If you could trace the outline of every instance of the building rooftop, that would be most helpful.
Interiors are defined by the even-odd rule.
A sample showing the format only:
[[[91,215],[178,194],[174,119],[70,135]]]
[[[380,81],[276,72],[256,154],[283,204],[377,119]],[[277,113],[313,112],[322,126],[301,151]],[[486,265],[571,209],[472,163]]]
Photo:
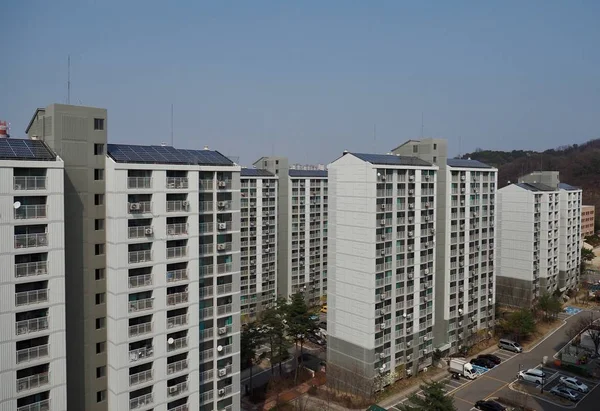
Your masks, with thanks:
[[[432,164],[426,161],[416,157],[404,156],[400,156],[388,154],[376,154],[354,153],[348,153],[362,160],[370,163],[374,165],[385,165],[408,166],[432,166]]]
[[[107,144],[107,153],[115,162],[122,163],[166,164],[197,165],[224,166],[232,166],[235,164],[231,160],[218,151],[179,149],[169,146],[152,146],[136,145],[114,144]]]
[[[9,160],[36,160],[49,161],[56,160],[56,156],[46,145],[43,141],[38,140],[24,139],[2,138],[0,141],[0,159]]]
[[[559,189],[563,189],[569,191],[573,191],[580,190],[580,188],[578,187],[573,186],[566,183],[559,183],[558,186]]]
[[[492,169],[493,167],[477,160],[465,159],[447,159],[447,165],[451,167],[460,168],[473,168]]]
[[[537,192],[543,191],[544,192],[552,192],[557,191],[557,190],[547,185],[539,183],[517,183],[516,185],[519,187],[530,191]]]
[[[249,168],[242,168],[241,171],[241,177],[274,177],[276,176],[272,173],[268,171],[263,169]]]
[[[318,178],[327,178],[328,174],[328,170],[308,170],[290,169],[289,172],[289,176],[291,177],[300,178],[304,177],[313,178],[311,177]]]

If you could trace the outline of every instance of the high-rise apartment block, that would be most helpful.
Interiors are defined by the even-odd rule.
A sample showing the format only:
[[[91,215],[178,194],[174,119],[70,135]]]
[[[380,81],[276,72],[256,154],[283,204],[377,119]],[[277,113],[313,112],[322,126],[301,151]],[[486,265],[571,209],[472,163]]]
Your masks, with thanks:
[[[580,258],[581,214],[581,190],[559,181],[558,172],[536,172],[520,178],[518,183],[511,184],[499,190],[499,232],[498,250],[499,264],[497,294],[498,301],[505,304],[519,306],[531,304],[542,294],[552,294],[574,288],[578,282]]]
[[[328,174],[324,166],[304,166],[294,165],[292,169],[286,157],[263,157],[254,163],[254,167],[268,170],[279,177],[278,250],[278,268],[277,289],[280,296],[286,298],[298,292],[304,292],[309,305],[318,305],[326,300],[327,290],[327,232],[328,210]]]
[[[583,240],[585,237],[594,235],[595,231],[595,206],[591,205],[582,205],[581,209],[582,213],[581,219],[582,223],[581,228],[581,234]]]
[[[329,273],[328,314],[328,378],[337,379],[340,384],[355,384],[356,388],[370,391],[377,376],[401,369],[408,374],[415,373],[432,363],[434,315],[438,303],[434,301],[434,275],[436,271],[436,184],[438,167],[418,158],[392,155],[375,155],[344,152],[343,156],[329,165],[329,185],[331,189],[329,241],[331,252]]]
[[[494,324],[494,296],[496,230],[495,225],[497,169],[478,161],[467,159],[448,159],[446,139],[429,139],[410,140],[393,150],[394,154],[415,156],[439,166],[436,188],[436,203],[437,229],[435,238],[436,252],[435,296],[437,304],[435,314],[434,346],[442,352],[452,354],[488,336]]]
[[[277,298],[277,246],[278,242],[277,227],[277,221],[278,177],[266,170],[251,168],[241,168],[241,281],[240,285],[241,301],[241,322],[246,323],[256,319],[261,310],[275,302]]]
[[[1,384],[0,411],[20,411],[67,410],[65,326],[65,242],[63,170],[63,163],[42,141],[0,138],[0,267],[0,330],[0,378]]]

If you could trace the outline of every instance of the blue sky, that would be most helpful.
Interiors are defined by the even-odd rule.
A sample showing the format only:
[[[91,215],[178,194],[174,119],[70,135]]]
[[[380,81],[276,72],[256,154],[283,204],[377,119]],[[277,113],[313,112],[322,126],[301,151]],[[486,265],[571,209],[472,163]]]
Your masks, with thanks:
[[[33,1],[4,3],[0,44],[4,61],[0,66],[0,119],[11,121],[13,137],[22,136],[35,107],[66,101],[67,55],[72,57],[72,103],[108,108],[110,142],[156,144],[170,139],[170,104],[175,106],[175,146],[198,149],[206,144],[249,165],[263,154],[287,155],[294,162],[328,163],[344,151],[385,152],[405,140],[421,136],[421,113],[424,117],[424,135],[448,138],[452,154],[458,154],[460,137],[463,153],[477,147],[495,149],[544,149],[600,137],[600,2],[596,1],[324,1],[278,2],[256,1],[65,1]]]

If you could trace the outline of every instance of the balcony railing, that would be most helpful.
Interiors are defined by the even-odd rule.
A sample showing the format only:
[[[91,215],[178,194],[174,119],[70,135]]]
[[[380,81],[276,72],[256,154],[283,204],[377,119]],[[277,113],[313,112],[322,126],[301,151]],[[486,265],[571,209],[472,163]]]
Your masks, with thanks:
[[[217,267],[217,273],[220,274],[228,273],[232,272],[233,266],[233,264],[231,263],[225,263],[221,264],[218,264]]]
[[[176,224],[167,224],[167,233],[169,236],[182,235],[187,235],[188,233],[188,224],[184,223],[178,223]]]
[[[167,177],[166,180],[166,187],[169,189],[187,189],[189,186],[189,181],[188,177]]]
[[[129,376],[129,385],[131,386],[141,384],[152,380],[153,378],[153,370],[149,369]]]
[[[217,286],[217,294],[219,295],[223,294],[232,293],[233,289],[232,288],[232,284],[230,283],[228,284],[222,284]]]
[[[213,287],[211,286],[204,286],[199,289],[199,294],[200,298],[205,298],[213,296]]]
[[[167,365],[167,375],[168,375],[180,372],[188,369],[189,365],[188,359],[184,359],[179,361],[168,364]]]
[[[188,302],[188,293],[187,291],[185,292],[181,292],[170,294],[167,295],[167,305],[171,306]]]
[[[129,263],[132,264],[142,263],[152,261],[152,250],[142,250],[138,251],[132,251],[128,253]]]
[[[150,213],[152,210],[152,205],[151,201],[141,201],[139,202],[132,202],[128,203],[128,212],[131,213]]]
[[[199,232],[202,233],[209,233],[213,232],[214,228],[214,224],[211,222],[209,223],[200,223],[199,226]]]
[[[134,362],[142,360],[153,357],[154,352],[152,346],[148,346],[150,347],[144,347],[137,349],[136,349],[129,351],[129,356],[130,362]]]
[[[167,271],[166,275],[167,281],[168,282],[174,282],[185,281],[189,280],[188,269],[178,269],[180,270]]]
[[[13,186],[14,190],[18,191],[23,190],[45,190],[46,186],[47,176],[13,176]]]
[[[129,301],[129,312],[133,312],[149,310],[153,308],[153,303],[154,299],[152,298],[148,298],[146,299],[139,300],[133,301]]]
[[[199,272],[199,273],[201,277],[205,276],[209,276],[214,274],[214,266],[212,265],[207,265],[209,266],[204,266],[200,267]]]
[[[178,384],[171,386],[168,387],[168,396],[170,397],[177,396],[184,393],[188,391],[189,387],[188,383],[189,382],[185,381]]]
[[[149,393],[142,396],[136,398],[130,399],[130,410],[134,410],[146,407],[147,405],[151,405],[154,401],[153,397],[153,393]]]
[[[213,190],[214,185],[213,180],[200,180],[199,183],[199,189],[202,191],[208,191]]]
[[[201,201],[199,204],[199,211],[202,212],[209,212],[213,210],[213,202],[211,201]]]
[[[40,247],[44,247],[48,245],[47,233],[39,233],[35,234],[19,234],[14,236],[14,241],[15,241],[14,245],[16,249],[27,248]]]
[[[172,344],[167,344],[167,349],[169,352],[177,350],[188,347],[188,337],[180,337],[182,338],[174,339]]]
[[[213,349],[205,349],[207,350],[200,351],[199,360],[201,361],[205,361],[213,358],[214,353]]]
[[[169,212],[185,212],[189,210],[190,205],[189,201],[183,200],[177,200],[173,201],[167,201],[166,204],[166,211]]]
[[[145,189],[152,188],[152,178],[150,177],[128,177],[127,181],[128,187],[128,189]]]
[[[148,323],[143,323],[129,326],[129,337],[133,337],[150,333],[153,331],[153,323],[151,322],[146,322]]]
[[[49,372],[42,373],[36,374],[26,377],[17,380],[17,392],[34,389],[49,384]]]
[[[50,399],[46,399],[46,400],[39,401],[34,403],[17,408],[17,411],[50,411]]]
[[[41,303],[48,302],[48,289],[42,289],[38,290],[35,290],[23,292],[15,293],[15,305],[18,306],[29,305]]]
[[[41,317],[32,319],[19,321],[16,324],[16,335],[22,335],[48,330],[49,326],[48,317]]]
[[[214,376],[214,371],[211,369],[208,370],[200,373],[200,377],[199,379],[201,383],[202,384],[208,382],[212,380]]]
[[[200,330],[199,334],[200,336],[200,340],[208,339],[213,337],[214,333],[214,328],[207,328],[209,329]]]
[[[149,237],[153,235],[153,227],[151,226],[138,226],[134,227],[128,227],[128,238],[132,239],[137,238],[144,238]]]
[[[38,205],[22,205],[18,208],[14,209],[14,219],[40,219],[47,218],[47,214],[48,206],[44,204]]]
[[[129,288],[134,288],[152,286],[153,284],[153,275],[151,274],[143,274],[145,275],[141,275],[133,276],[129,277]]]
[[[232,304],[225,304],[227,305],[222,305],[217,307],[217,315],[223,315],[228,314],[232,312],[233,306]]]
[[[177,406],[173,408],[170,408],[166,411],[189,411],[189,405],[187,404],[184,404]]]
[[[167,248],[167,259],[180,258],[187,256],[187,248],[186,246],[183,246],[179,247],[171,247]]]
[[[44,344],[46,345],[41,345],[24,349],[17,351],[16,359],[17,365],[22,363],[32,361],[40,358],[49,357],[49,344]]]
[[[42,275],[48,274],[48,268],[47,261],[41,261],[37,262],[22,263],[15,264],[15,277],[19,278]]]
[[[200,404],[203,404],[213,400],[214,395],[213,394],[213,390],[209,390],[211,391],[207,391],[200,394],[199,398]]]

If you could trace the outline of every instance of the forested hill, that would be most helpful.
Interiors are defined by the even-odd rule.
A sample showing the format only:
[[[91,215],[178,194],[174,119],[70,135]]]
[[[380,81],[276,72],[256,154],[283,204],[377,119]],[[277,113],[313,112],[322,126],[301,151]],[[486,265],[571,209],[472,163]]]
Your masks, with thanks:
[[[480,161],[499,168],[498,182],[499,188],[506,186],[509,182],[516,182],[519,176],[541,169],[560,172],[560,181],[566,183],[583,188],[583,204],[595,205],[597,218],[600,211],[600,139],[596,139],[580,145],[565,146],[540,152],[531,151],[515,150],[509,152],[503,151],[478,150],[472,153],[465,154],[460,158],[469,158]]]

